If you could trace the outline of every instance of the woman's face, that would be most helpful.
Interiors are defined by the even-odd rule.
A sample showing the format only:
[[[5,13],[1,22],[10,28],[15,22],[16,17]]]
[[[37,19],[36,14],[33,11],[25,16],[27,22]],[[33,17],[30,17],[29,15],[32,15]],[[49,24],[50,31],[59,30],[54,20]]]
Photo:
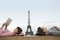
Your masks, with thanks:
[[[16,27],[14,30],[14,33],[17,33],[18,31],[18,29]]]

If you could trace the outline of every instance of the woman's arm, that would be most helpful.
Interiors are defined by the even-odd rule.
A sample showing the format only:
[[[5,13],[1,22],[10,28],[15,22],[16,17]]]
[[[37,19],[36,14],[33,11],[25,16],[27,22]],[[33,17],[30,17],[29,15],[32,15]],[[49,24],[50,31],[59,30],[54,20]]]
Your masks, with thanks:
[[[12,32],[8,32],[1,35],[2,36],[13,36],[15,34]]]

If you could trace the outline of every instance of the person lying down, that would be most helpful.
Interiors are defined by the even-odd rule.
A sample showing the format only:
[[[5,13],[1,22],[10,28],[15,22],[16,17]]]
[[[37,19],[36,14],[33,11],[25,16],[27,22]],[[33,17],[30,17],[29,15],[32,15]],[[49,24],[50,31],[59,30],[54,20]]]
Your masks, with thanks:
[[[7,31],[7,27],[4,28],[4,31],[2,26],[0,29],[0,36],[24,36],[23,32],[22,34],[22,29],[18,26],[19,27],[15,28],[13,32],[12,32],[8,30]]]

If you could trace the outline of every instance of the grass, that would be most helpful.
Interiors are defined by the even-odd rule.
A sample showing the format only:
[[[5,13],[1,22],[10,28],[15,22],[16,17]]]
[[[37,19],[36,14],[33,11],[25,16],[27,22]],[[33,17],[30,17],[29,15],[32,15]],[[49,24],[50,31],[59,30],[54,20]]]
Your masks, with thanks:
[[[0,40],[60,40],[60,36],[11,36],[9,37],[0,37]]]

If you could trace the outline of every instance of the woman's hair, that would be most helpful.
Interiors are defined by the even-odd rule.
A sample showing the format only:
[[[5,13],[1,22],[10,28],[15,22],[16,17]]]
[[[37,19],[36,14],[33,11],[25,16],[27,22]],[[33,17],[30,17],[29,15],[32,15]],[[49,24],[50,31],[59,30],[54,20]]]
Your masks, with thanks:
[[[39,32],[43,32],[43,29],[40,27],[38,27],[37,31]]]
[[[38,27],[36,35],[39,36],[44,36],[46,34],[42,31],[44,30],[40,27]]]
[[[22,31],[23,30],[19,27],[17,27],[18,32],[15,34],[20,34]]]

